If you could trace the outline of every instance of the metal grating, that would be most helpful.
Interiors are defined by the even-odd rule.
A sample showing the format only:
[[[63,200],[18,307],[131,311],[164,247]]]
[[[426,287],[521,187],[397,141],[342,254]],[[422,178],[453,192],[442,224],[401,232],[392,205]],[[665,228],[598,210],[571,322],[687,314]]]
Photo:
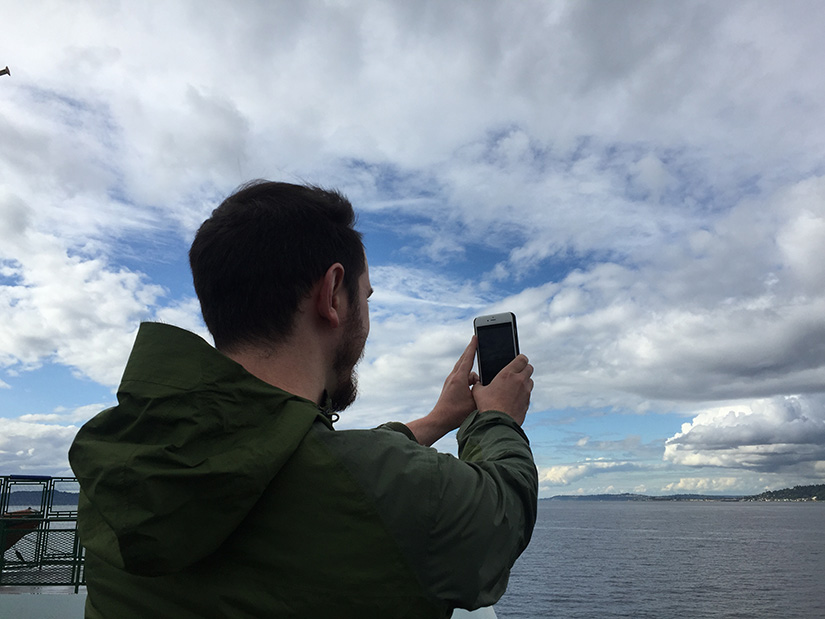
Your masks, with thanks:
[[[0,565],[0,586],[74,586],[76,591],[85,584],[83,552],[77,533],[77,500],[79,488],[75,478],[31,476],[0,476]]]

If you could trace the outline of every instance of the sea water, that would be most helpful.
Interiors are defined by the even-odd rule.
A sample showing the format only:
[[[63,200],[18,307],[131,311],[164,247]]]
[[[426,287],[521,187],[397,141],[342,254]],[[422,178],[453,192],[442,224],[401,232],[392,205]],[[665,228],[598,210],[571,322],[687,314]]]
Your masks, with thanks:
[[[745,618],[825,619],[825,502],[811,503],[550,501],[540,501],[538,518],[532,541],[512,570],[508,591],[494,608],[498,619],[577,618]],[[82,616],[83,595],[0,596],[0,618],[38,619]]]
[[[531,543],[514,566],[507,592],[495,607],[498,619],[571,618],[783,618],[825,619],[825,503],[705,502],[648,501],[640,502],[616,502],[540,500],[538,519]]]

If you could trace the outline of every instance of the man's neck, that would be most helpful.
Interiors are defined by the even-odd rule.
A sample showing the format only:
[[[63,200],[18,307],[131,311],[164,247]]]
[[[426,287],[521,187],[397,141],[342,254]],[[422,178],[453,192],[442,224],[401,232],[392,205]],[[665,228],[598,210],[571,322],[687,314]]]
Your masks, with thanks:
[[[308,341],[300,346],[287,344],[280,345],[274,350],[261,347],[247,347],[237,352],[225,353],[227,357],[243,366],[250,374],[267,383],[288,392],[319,404],[325,388],[325,371],[321,357]]]
[[[286,340],[275,345],[251,345],[225,354],[253,375],[269,384],[319,404],[325,390],[334,386],[335,376],[333,361],[342,336],[342,327],[346,314],[340,313],[348,307],[346,293],[343,284],[343,267],[336,263],[328,271],[324,278],[318,281],[311,292],[300,304],[294,316],[294,323]]]

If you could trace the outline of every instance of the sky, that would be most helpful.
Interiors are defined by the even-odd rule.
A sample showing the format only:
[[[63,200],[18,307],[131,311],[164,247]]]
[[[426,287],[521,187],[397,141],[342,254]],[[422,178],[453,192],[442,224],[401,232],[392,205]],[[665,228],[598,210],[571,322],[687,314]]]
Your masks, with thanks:
[[[162,320],[208,337],[191,284],[186,254],[195,230],[224,197],[252,178],[312,183],[344,191],[356,207],[370,262],[372,330],[359,373],[360,397],[336,425],[342,429],[413,420],[431,410],[447,374],[471,337],[473,316],[504,311],[517,314],[521,347],[535,368],[531,408],[525,423],[539,471],[541,496],[604,493],[745,495],[825,480],[825,76],[825,5],[815,0],[713,2],[474,0],[314,1],[0,2],[0,67],[8,65],[12,75],[0,76],[0,474],[71,475],[65,453],[80,425],[112,404],[139,322]],[[435,446],[455,454],[454,435]]]

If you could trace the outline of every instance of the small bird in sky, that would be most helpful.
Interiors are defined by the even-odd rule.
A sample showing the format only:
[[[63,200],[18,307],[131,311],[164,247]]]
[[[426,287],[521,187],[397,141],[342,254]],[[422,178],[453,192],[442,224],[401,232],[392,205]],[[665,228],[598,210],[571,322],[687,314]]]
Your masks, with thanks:
[[[11,74],[8,66],[7,65],[4,69],[0,70],[0,75],[8,75],[10,76]]]

